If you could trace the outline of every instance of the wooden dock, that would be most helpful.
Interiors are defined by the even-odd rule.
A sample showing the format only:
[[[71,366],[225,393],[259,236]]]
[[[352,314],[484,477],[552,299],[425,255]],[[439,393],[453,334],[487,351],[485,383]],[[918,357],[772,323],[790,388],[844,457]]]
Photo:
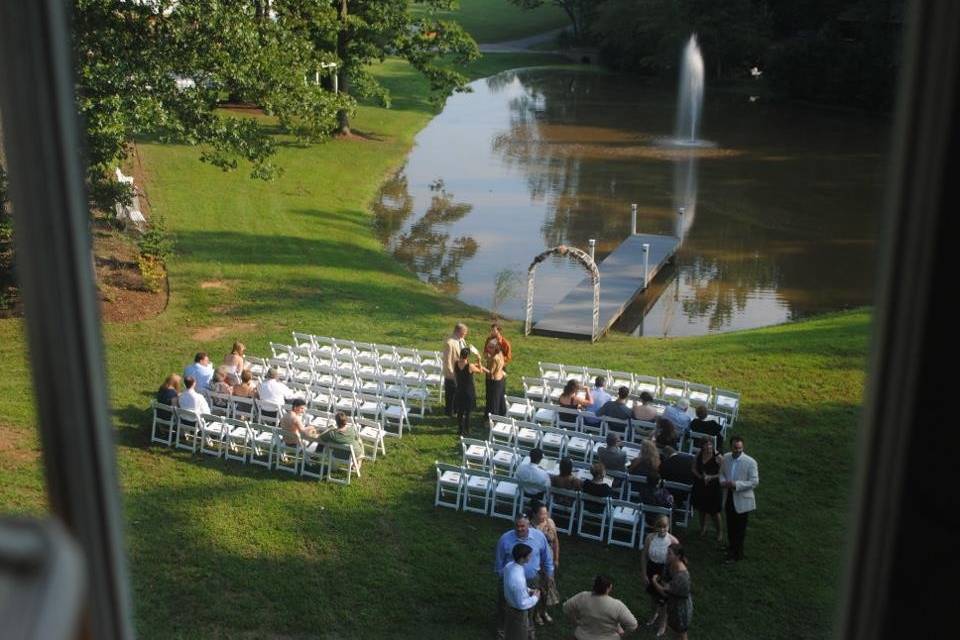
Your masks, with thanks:
[[[636,297],[643,292],[663,266],[669,262],[679,248],[680,241],[677,237],[646,234],[636,234],[630,236],[598,265],[600,277],[599,335],[603,335],[613,324]],[[534,334],[556,337],[591,340],[592,331],[593,289],[590,278],[586,277],[531,329]],[[644,244],[649,244],[648,269],[644,280]]]

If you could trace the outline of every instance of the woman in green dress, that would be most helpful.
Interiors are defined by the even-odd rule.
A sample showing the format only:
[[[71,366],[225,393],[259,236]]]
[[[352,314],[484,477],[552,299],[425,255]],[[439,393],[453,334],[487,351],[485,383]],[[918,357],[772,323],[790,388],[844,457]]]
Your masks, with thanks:
[[[662,579],[658,576],[653,577],[654,586],[667,600],[667,625],[679,640],[687,640],[687,633],[693,614],[693,606],[691,594],[691,583],[683,548],[678,542],[668,547],[666,577]]]

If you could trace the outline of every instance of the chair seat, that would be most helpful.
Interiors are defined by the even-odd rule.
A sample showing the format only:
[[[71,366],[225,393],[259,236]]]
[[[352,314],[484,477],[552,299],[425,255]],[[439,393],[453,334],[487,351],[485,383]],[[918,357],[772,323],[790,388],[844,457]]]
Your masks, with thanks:
[[[379,410],[380,406],[377,402],[369,401],[364,401],[359,407],[359,412],[367,414],[376,414]]]
[[[392,405],[384,409],[383,413],[389,417],[398,418],[406,417],[406,411],[403,407],[396,405]]]
[[[526,416],[528,408],[527,405],[519,403],[512,403],[508,409],[508,416],[519,416],[521,417]]]
[[[704,392],[695,391],[690,393],[690,400],[700,402],[705,402],[709,399],[709,395]]]
[[[530,386],[526,391],[526,395],[531,396],[542,397],[544,391],[544,387],[540,386]]]
[[[573,437],[568,441],[567,448],[568,450],[572,450],[580,452],[586,452],[589,446],[589,443],[585,438]]]
[[[494,454],[493,459],[496,463],[497,462],[504,464],[513,464],[516,458],[516,455],[512,453],[507,451],[499,450]]]
[[[534,417],[535,421],[542,422],[552,422],[556,413],[553,410],[544,408],[539,408],[536,412]]]
[[[273,434],[269,432],[259,432],[254,438],[255,441],[260,444],[270,444],[273,439]]]
[[[412,389],[406,389],[406,396],[408,399],[419,400],[424,400],[429,398],[429,393],[427,390],[420,388],[416,388]]]
[[[245,439],[247,435],[247,431],[246,427],[234,427],[229,433],[230,438],[241,438]]]
[[[627,523],[632,523],[636,521],[638,516],[638,511],[635,509],[618,506],[613,509],[612,518],[615,521]]]
[[[507,436],[511,436],[514,432],[514,428],[512,425],[505,423],[495,423],[491,429],[491,431],[499,435]]]
[[[538,432],[528,428],[523,427],[518,430],[517,435],[518,440],[521,440],[531,442],[535,442],[538,437]]]
[[[736,407],[739,401],[735,398],[727,397],[722,396],[717,398],[716,403],[719,406],[732,409]]]
[[[461,475],[459,472],[451,471],[447,470],[442,473],[440,479],[441,484],[457,486],[461,483]]]
[[[221,434],[225,431],[225,424],[218,422],[210,422],[206,424],[205,429],[206,433]]]
[[[360,430],[359,434],[362,438],[373,439],[379,438],[380,434],[380,430],[373,427],[366,426]]]
[[[487,449],[479,445],[469,445],[466,450],[465,454],[468,458],[483,459],[487,457]]]
[[[518,485],[514,483],[510,482],[501,482],[497,484],[495,491],[496,495],[504,496],[508,496],[512,497],[516,495],[518,490]]]
[[[487,478],[480,476],[470,476],[467,482],[467,487],[474,489],[479,489],[486,490],[489,486],[490,482],[489,478]]]
[[[314,441],[304,446],[304,450],[308,453],[312,454],[317,453],[318,449],[322,449],[319,443]]]
[[[656,391],[656,385],[649,383],[641,383],[636,385],[635,389],[639,392],[645,391],[653,395]]]
[[[542,441],[541,439],[542,444],[555,447],[561,446],[563,442],[563,438],[557,434],[548,433],[543,436]]]

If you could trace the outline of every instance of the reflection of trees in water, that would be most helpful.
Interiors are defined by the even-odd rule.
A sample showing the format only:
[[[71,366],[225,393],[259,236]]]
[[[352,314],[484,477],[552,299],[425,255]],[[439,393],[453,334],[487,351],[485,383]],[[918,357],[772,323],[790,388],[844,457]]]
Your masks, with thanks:
[[[720,330],[730,325],[735,315],[744,311],[751,293],[757,290],[780,289],[780,275],[777,267],[773,262],[754,256],[739,254],[730,258],[720,259],[705,257],[698,257],[680,271],[683,283],[693,295],[682,300],[681,306],[686,317],[699,319],[706,318],[711,331]]]
[[[455,202],[453,195],[447,192],[442,180],[438,180],[429,187],[434,194],[427,212],[404,233],[398,233],[412,213],[414,202],[408,191],[407,178],[400,173],[384,185],[373,208],[377,216],[375,225],[378,237],[385,243],[394,256],[426,281],[452,294],[459,291],[459,271],[465,261],[475,255],[478,246],[475,240],[467,235],[451,239],[449,234],[442,229],[460,220],[472,210],[473,205]]]

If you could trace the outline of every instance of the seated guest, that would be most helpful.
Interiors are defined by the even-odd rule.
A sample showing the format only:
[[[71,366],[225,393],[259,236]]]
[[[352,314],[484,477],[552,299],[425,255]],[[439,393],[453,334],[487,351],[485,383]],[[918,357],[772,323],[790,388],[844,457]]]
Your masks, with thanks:
[[[605,498],[610,496],[611,490],[610,486],[605,483],[604,480],[606,470],[602,462],[594,462],[591,467],[591,480],[584,483],[582,489],[583,493],[599,498]],[[584,508],[592,512],[598,512],[604,510],[600,506],[589,503],[585,503]]]
[[[273,403],[278,406],[282,406],[285,402],[286,398],[292,396],[293,392],[289,387],[279,380],[279,374],[277,368],[271,367],[266,374],[266,379],[260,386],[258,390],[258,396],[261,401]]]
[[[692,419],[687,412],[689,408],[689,401],[685,398],[680,398],[675,405],[667,406],[664,411],[663,416],[672,422],[676,428],[679,436],[686,432]]]
[[[197,389],[202,390],[207,389],[214,373],[214,369],[210,363],[209,358],[206,352],[198,352],[195,356],[194,363],[186,367],[184,373],[184,379],[191,376],[195,381]]]
[[[606,437],[606,446],[599,449],[597,454],[600,462],[608,469],[619,471],[624,471],[626,467],[626,455],[621,446],[620,436],[616,433],[608,433]]]
[[[197,414],[210,414],[210,409],[205,397],[196,391],[197,382],[191,375],[184,377],[184,384],[185,390],[180,395],[178,399],[178,403],[181,408],[191,411]]]
[[[257,387],[252,378],[252,372],[248,369],[244,369],[240,375],[240,383],[236,385],[232,388],[232,395],[244,397],[254,397],[257,391]]]
[[[592,399],[589,405],[583,408],[595,414],[608,402],[613,398],[610,395],[605,389],[606,380],[604,376],[597,376],[595,380],[594,386],[590,393]]]
[[[722,427],[716,420],[707,420],[708,412],[706,406],[700,404],[696,409],[696,418],[689,423],[689,431],[715,436],[716,451],[722,454]]]
[[[563,407],[577,409],[581,409],[590,405],[593,401],[592,396],[589,389],[583,389],[585,395],[583,399],[578,398],[581,387],[580,383],[574,379],[570,379],[565,385],[563,390],[556,403]]]
[[[678,452],[671,447],[665,447],[663,459],[660,464],[659,472],[662,479],[687,484],[693,484],[695,478],[693,471],[694,456],[690,454]]]
[[[641,403],[636,403],[633,408],[633,418],[639,420],[650,422],[654,422],[658,416],[656,409],[653,403],[653,397],[649,392],[644,391],[639,395]]]
[[[573,465],[572,460],[568,457],[564,457],[559,462],[559,474],[555,476],[551,476],[551,483],[553,487],[573,491],[580,491],[582,487],[582,483],[580,479],[573,475]]]
[[[619,419],[628,420],[634,416],[627,404],[629,393],[629,389],[625,386],[621,386],[618,390],[617,398],[610,400],[603,404],[597,413],[598,416],[607,416]]]
[[[173,406],[177,406],[177,400],[181,387],[181,377],[175,373],[169,375],[159,389],[156,396],[156,402],[163,404]]]
[[[538,500],[543,500],[546,492],[551,487],[551,480],[549,474],[538,465],[543,457],[543,453],[541,449],[535,448],[529,452],[529,459],[521,463],[518,468],[516,474],[516,478],[524,484],[524,494],[528,497]]]
[[[210,391],[223,394],[230,395],[232,394],[232,386],[226,382],[228,372],[226,371],[225,367],[220,367],[215,371],[209,387]]]
[[[335,420],[336,428],[330,429],[319,435],[318,439],[322,442],[351,446],[358,463],[363,460],[364,446],[357,429],[353,423],[349,421],[347,416],[343,411],[338,411],[335,415]]]
[[[655,438],[657,446],[662,448],[669,446],[674,448],[678,445],[679,435],[674,424],[668,419],[662,417],[657,419],[656,424],[656,434]]]
[[[280,428],[283,434],[284,443],[290,446],[296,446],[299,441],[297,434],[302,438],[312,438],[316,437],[317,433],[315,428],[311,426],[304,426],[302,420],[306,410],[306,402],[298,398],[292,401],[292,409],[284,414],[279,423]]]
[[[240,342],[235,342],[230,353],[225,356],[223,364],[228,368],[227,375],[227,382],[232,385],[236,385],[240,383],[240,376],[245,367],[244,362],[245,345]]]
[[[637,492],[642,503],[653,504],[653,498],[659,479],[660,455],[654,442],[649,439],[644,439],[641,444],[641,452],[631,463],[627,470],[628,475],[644,476],[648,481],[638,487],[632,485],[631,490]]]
[[[595,578],[592,592],[583,590],[563,603],[563,611],[575,625],[574,637],[578,640],[616,640],[638,628],[637,620],[623,602],[610,596],[613,585],[611,579],[598,574]]]

